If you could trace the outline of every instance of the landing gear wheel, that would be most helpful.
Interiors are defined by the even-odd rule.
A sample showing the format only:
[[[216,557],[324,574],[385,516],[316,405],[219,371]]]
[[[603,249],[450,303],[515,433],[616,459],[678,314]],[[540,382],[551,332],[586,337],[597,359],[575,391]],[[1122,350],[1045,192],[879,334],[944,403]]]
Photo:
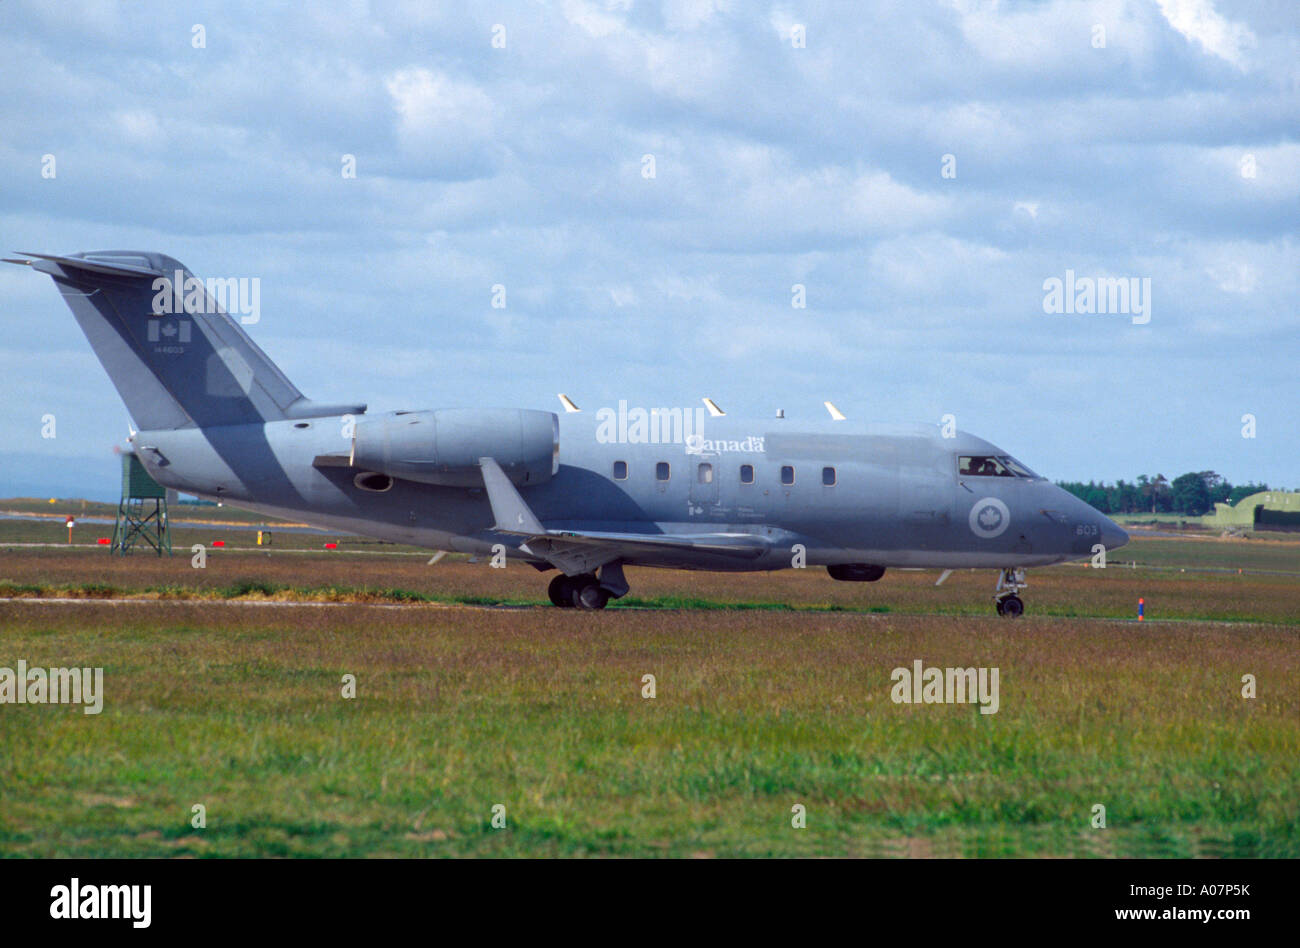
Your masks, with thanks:
[[[548,587],[548,595],[551,601],[555,606],[563,608],[571,608],[573,604],[573,590],[571,578],[561,573],[553,579]]]
[[[572,598],[572,603],[575,607],[591,611],[603,609],[607,604],[610,596],[609,592],[601,587],[593,576],[585,582],[574,584]]]
[[[997,615],[1012,618],[1021,616],[1024,611],[1024,602],[1018,597],[1018,592],[1027,586],[1024,568],[1005,568],[1000,573],[999,578],[995,591],[995,606]]]

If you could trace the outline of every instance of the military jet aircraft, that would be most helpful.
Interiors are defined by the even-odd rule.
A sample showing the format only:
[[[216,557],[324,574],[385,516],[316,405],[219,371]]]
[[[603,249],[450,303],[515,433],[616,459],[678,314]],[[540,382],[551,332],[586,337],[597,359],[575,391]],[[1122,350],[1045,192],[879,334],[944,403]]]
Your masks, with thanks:
[[[61,256],[28,253],[10,260],[51,276],[125,403],[135,427],[129,447],[160,485],[275,516],[420,547],[519,560],[543,571],[559,569],[547,592],[557,606],[596,610],[629,591],[624,565],[736,572],[824,565],[835,580],[876,582],[892,567],[951,569],[989,566],[999,571],[993,600],[1000,615],[1021,615],[1025,568],[1092,556],[1127,543],[1127,534],[1112,521],[984,439],[934,426],[855,426],[830,404],[831,420],[797,427],[781,418],[736,419],[705,398],[708,414],[696,423],[689,409],[584,411],[563,395],[561,413],[521,408],[455,407],[368,415],[365,404],[319,404],[303,396],[193,274],[171,257],[152,252],[104,251]]]

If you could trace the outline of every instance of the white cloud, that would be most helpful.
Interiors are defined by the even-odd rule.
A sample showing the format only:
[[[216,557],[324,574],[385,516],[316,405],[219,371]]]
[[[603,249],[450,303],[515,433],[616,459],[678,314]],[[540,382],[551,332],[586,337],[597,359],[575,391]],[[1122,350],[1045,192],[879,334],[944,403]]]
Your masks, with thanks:
[[[470,83],[456,81],[444,74],[421,67],[397,70],[384,81],[399,117],[399,131],[403,137],[414,140],[426,140],[454,135],[484,136],[490,131],[493,106],[492,101],[481,89]]]
[[[1040,73],[1075,67],[1087,61],[1105,62],[1104,53],[1094,46],[1094,27],[1100,25],[1104,28],[1107,50],[1117,47],[1140,51],[1146,46],[1140,21],[1131,17],[1122,0],[1103,0],[1089,4],[1059,0],[1008,9],[998,0],[949,0],[949,5],[959,16],[959,25],[964,37],[982,57],[990,62],[1031,68]]]
[[[1216,11],[1211,0],[1157,0],[1161,13],[1173,28],[1186,38],[1197,43],[1205,50],[1242,69],[1246,67],[1244,51],[1256,45],[1256,38],[1252,31],[1243,24],[1230,21]]]
[[[138,109],[118,112],[115,117],[119,128],[127,140],[133,144],[146,145],[160,143],[164,136],[156,115],[148,109]]]
[[[716,14],[729,11],[731,6],[730,0],[665,0],[663,7],[663,14],[666,26],[671,30],[690,31],[696,30],[713,20]]]
[[[982,296],[982,288],[1007,279],[1008,254],[992,246],[978,244],[937,233],[924,233],[880,240],[871,252],[868,263],[872,286],[876,290],[887,289],[897,298],[913,301],[928,300],[973,292]]]
[[[1153,378],[1200,380],[1192,360],[1213,357],[1253,367],[1215,380],[1225,402],[1300,401],[1288,353],[1300,346],[1293,302],[1300,293],[1300,150],[1293,78],[1300,34],[1285,2],[1249,7],[1255,36],[1206,5],[1110,0],[890,5],[889,17],[852,16],[827,3],[590,0],[476,9],[399,0],[312,15],[246,0],[204,1],[126,22],[106,2],[81,4],[91,18],[60,16],[40,0],[6,0],[0,58],[19,63],[0,102],[1,225],[12,248],[69,251],[112,245],[164,250],[206,275],[264,270],[263,321],[252,333],[312,397],[433,408],[488,380],[501,404],[535,405],[579,376],[585,390],[670,400],[697,380],[702,350],[729,411],[807,404],[815,417],[828,393],[859,393],[875,418],[915,418],[919,405],[942,404],[991,437],[1013,423],[1025,443],[1054,445],[1060,416],[1073,418],[1071,441],[1090,445],[1087,466],[1035,453],[1062,476],[1133,476],[1137,453],[1114,450],[1115,424],[1046,385],[1013,421],[986,392],[1023,392],[1026,364],[1102,378],[1135,425],[1169,410],[1149,397]],[[89,429],[119,430],[125,414],[103,372],[55,366],[48,385],[27,370],[48,350],[89,352],[48,281],[16,268],[0,282],[13,321],[0,362],[0,438],[30,439],[32,392]],[[1041,282],[1065,271],[1153,276],[1156,310],[1145,338],[1114,322],[1042,318]],[[1113,376],[1113,358],[1138,337],[1150,342],[1128,372]],[[1260,440],[1275,462],[1249,476],[1293,470],[1293,450]],[[1192,397],[1176,417],[1193,431],[1206,404]],[[508,285],[510,310],[490,310],[489,287]],[[188,46],[192,22],[208,25],[208,49]],[[793,23],[809,25],[808,49],[790,49]],[[808,310],[791,309],[790,284],[807,285]],[[340,178],[340,154],[357,154],[358,178]],[[491,25],[506,22],[509,48],[490,47]],[[58,179],[40,178],[39,159],[57,153]],[[940,178],[943,154],[957,155],[958,178]],[[656,155],[657,178],[641,177],[642,154]],[[1106,49],[1090,45],[1096,22],[1107,26]],[[1241,175],[1245,154],[1254,155],[1255,178]],[[1206,439],[1185,449],[1215,456]]]
[[[638,305],[639,299],[634,289],[629,286],[624,285],[609,287],[608,292],[611,303],[616,307],[620,308],[628,306]]]
[[[631,4],[609,3],[602,9],[596,4],[580,0],[564,0],[562,11],[567,21],[583,30],[592,37],[601,38],[625,32],[627,28],[625,20],[611,11],[625,12]]]
[[[800,23],[785,10],[773,9],[769,15],[768,20],[769,26],[775,33],[778,39],[788,45],[792,42],[793,28]]]
[[[1254,267],[1248,262],[1223,262],[1214,264],[1206,268],[1206,272],[1219,288],[1225,292],[1237,294],[1247,294],[1253,291],[1258,281],[1258,275]]]
[[[444,73],[421,67],[413,67],[392,72],[383,82],[397,116],[396,135],[400,148],[398,170],[407,175],[419,175],[446,180],[482,178],[491,176],[504,149],[495,133],[495,108],[492,98],[475,83],[452,78]],[[448,193],[443,196],[453,199],[459,196]],[[367,143],[363,142],[356,148],[363,149]]]

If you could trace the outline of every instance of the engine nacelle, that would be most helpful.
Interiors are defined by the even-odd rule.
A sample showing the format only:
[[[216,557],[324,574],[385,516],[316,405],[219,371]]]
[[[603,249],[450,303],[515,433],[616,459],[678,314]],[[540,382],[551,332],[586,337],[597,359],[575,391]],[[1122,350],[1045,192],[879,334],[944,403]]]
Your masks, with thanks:
[[[354,468],[386,474],[396,478],[443,486],[482,487],[479,458],[492,456],[512,482],[522,487],[548,482],[558,469],[559,435],[558,417],[552,412],[521,409],[444,409],[428,411],[396,412],[356,421],[350,462]]]

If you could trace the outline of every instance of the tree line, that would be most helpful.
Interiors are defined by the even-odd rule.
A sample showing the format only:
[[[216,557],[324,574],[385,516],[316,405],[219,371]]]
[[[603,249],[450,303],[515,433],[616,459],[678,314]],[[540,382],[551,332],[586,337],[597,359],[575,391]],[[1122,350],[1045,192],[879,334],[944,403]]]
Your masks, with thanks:
[[[1175,513],[1196,516],[1212,512],[1215,503],[1224,502],[1235,505],[1241,498],[1269,489],[1267,484],[1244,484],[1234,486],[1214,471],[1187,472],[1169,481],[1163,474],[1138,476],[1134,483],[1121,479],[1113,484],[1093,482],[1056,482],[1063,488],[1103,513]]]

